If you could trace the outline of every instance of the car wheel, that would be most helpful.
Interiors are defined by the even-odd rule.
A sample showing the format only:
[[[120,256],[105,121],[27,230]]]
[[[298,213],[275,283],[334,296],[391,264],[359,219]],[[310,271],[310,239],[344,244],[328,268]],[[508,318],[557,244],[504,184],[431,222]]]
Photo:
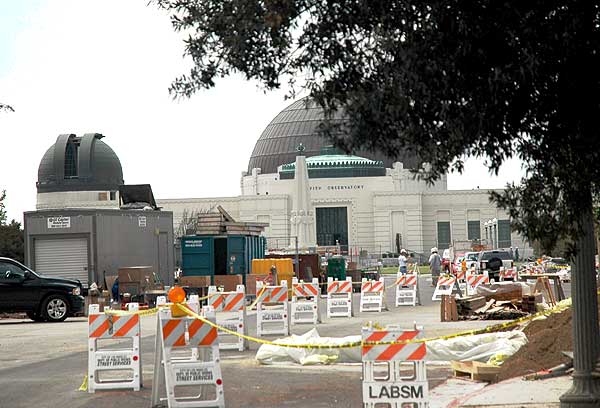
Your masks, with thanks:
[[[42,315],[47,321],[52,322],[62,322],[67,318],[69,310],[69,305],[67,300],[63,296],[59,295],[51,295],[43,302],[42,311]]]
[[[487,263],[487,269],[494,271],[499,271],[503,264],[502,260],[499,258],[491,258]]]
[[[27,316],[32,320],[36,322],[43,322],[46,320],[37,312],[26,312]]]

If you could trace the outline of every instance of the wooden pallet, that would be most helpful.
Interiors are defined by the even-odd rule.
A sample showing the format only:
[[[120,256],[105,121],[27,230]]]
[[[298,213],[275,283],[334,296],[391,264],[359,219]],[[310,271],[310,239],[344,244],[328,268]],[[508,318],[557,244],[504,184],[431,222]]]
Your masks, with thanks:
[[[484,363],[473,361],[468,361],[464,362],[460,361],[452,361],[451,366],[454,372],[454,376],[459,377],[468,377],[475,381],[489,382],[492,383],[497,381],[498,374],[500,370],[500,367]]]

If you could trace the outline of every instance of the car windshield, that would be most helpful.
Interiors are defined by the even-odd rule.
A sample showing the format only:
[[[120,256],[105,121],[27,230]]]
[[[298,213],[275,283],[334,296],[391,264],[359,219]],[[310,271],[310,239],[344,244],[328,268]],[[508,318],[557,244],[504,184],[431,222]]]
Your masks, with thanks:
[[[493,258],[498,258],[502,260],[510,260],[511,258],[508,252],[504,251],[492,251],[488,252],[484,252],[482,256],[482,260],[489,260]]]

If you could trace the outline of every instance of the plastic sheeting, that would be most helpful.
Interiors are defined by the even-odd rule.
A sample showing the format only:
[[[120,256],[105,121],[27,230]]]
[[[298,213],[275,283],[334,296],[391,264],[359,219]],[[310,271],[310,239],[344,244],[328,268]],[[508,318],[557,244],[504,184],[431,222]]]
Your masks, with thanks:
[[[498,362],[513,354],[522,346],[527,343],[526,336],[520,331],[514,330],[512,331],[466,336],[445,340],[436,340],[427,342],[427,361],[450,361],[454,360],[463,361]],[[256,359],[260,364],[285,364],[294,363],[304,365],[344,363],[356,363],[361,362],[361,347],[334,349],[303,349],[289,348],[271,345],[262,345],[257,352]],[[295,344],[336,345],[360,341],[362,336],[350,336],[341,338],[323,337],[314,328],[302,335],[293,335],[276,341]]]

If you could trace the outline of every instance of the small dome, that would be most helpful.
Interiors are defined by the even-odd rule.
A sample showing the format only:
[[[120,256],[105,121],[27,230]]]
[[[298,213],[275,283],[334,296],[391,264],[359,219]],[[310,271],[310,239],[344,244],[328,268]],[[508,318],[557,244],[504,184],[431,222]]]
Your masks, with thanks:
[[[46,151],[39,165],[37,187],[38,193],[73,191],[116,191],[120,185],[124,184],[121,164],[119,158],[111,148],[101,140],[104,136],[95,132],[78,137],[73,134],[64,134],[59,136],[54,144]]]
[[[248,173],[254,168],[260,168],[263,174],[276,173],[279,166],[293,162],[298,153],[297,148],[302,142],[305,148],[303,154],[307,157],[320,155],[323,148],[332,143],[317,132],[319,124],[323,121],[324,114],[321,108],[313,101],[303,98],[291,104],[278,114],[265,129],[256,143],[248,164]],[[376,161],[382,161],[385,167],[391,168],[394,162],[399,161],[403,163],[405,168],[414,168],[417,164],[416,158],[407,155],[403,157],[391,158],[382,153],[375,153],[367,151],[354,152],[359,156]]]

